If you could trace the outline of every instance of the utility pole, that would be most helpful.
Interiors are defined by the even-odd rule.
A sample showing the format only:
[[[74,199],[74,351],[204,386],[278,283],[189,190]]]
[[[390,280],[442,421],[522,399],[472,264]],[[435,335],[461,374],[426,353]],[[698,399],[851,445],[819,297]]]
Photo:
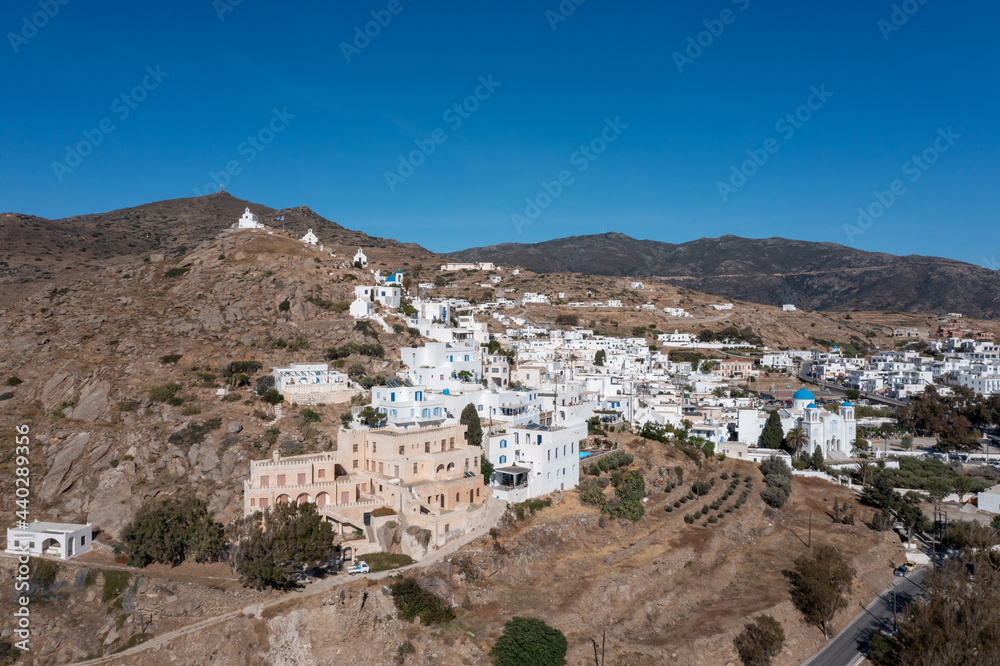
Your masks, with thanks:
[[[812,511],[810,508],[809,513],[809,521],[808,542],[808,547],[811,548],[811,519]]]
[[[601,666],[604,666],[605,651],[606,641],[606,626],[602,624],[602,635],[601,658]]]

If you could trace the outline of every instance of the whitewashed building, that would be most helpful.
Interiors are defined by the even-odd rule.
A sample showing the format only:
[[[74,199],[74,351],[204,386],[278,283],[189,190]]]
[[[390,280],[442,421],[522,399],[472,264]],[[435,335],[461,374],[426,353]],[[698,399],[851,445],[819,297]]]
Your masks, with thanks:
[[[319,241],[318,237],[314,234],[312,229],[310,228],[305,235],[301,238],[299,240],[304,243],[311,245],[318,245]]]
[[[259,222],[258,216],[250,212],[249,208],[246,208],[244,213],[237,223],[237,229],[261,229],[265,226]]]
[[[351,382],[346,374],[330,369],[326,363],[292,363],[289,367],[272,369],[272,375],[275,380],[275,388],[285,399],[288,403],[307,404],[324,404],[348,401],[356,392],[351,386]]]
[[[36,520],[22,528],[8,528],[6,552],[11,554],[26,555],[37,557],[45,555],[55,556],[65,560],[88,552],[92,547],[92,524],[71,524],[47,522],[40,522]]]
[[[355,265],[359,265],[363,268],[367,267],[369,262],[367,256],[360,247],[358,251],[352,261]]]
[[[582,422],[575,425],[563,427],[548,427],[531,424],[525,427],[509,428],[504,432],[486,437],[483,441],[487,456],[494,467],[494,472],[490,485],[494,497],[511,502],[518,502],[560,490],[567,490],[577,487],[579,480],[579,443],[587,436],[587,425]]]

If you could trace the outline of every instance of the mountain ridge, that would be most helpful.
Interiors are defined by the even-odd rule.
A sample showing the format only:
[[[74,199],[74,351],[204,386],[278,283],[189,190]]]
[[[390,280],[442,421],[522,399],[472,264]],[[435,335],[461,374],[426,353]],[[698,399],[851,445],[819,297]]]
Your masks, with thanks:
[[[802,308],[825,310],[894,310],[910,312],[944,312],[959,311],[973,317],[1000,318],[1000,273],[953,259],[863,251],[830,242],[803,241],[778,237],[750,239],[732,235],[699,239],[678,244],[637,239],[617,231],[601,234],[574,236],[529,244],[509,243],[450,252],[449,257],[466,261],[492,261],[501,265],[517,265],[538,272],[566,271],[663,280],[671,284],[721,296],[773,305],[792,303]]]

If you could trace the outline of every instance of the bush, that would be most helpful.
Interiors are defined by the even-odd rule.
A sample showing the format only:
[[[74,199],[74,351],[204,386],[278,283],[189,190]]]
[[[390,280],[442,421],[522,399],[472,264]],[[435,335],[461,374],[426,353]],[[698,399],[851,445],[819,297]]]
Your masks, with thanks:
[[[383,517],[387,516],[396,515],[396,512],[392,509],[388,507],[379,507],[370,512],[371,517]]]
[[[684,518],[685,523],[690,524],[694,523],[695,517],[691,514],[686,514]]]
[[[172,401],[177,398],[176,394],[183,388],[178,384],[174,383],[158,386],[150,390],[149,395],[150,400],[154,402],[173,404]]]
[[[55,581],[61,566],[57,562],[41,559],[37,559],[31,558],[33,568],[30,579],[34,586],[34,592],[47,591]]]
[[[288,300],[284,300],[279,304],[278,309],[280,312],[288,312],[290,309],[290,304]]]
[[[190,268],[186,267],[176,267],[170,269],[164,273],[164,277],[170,279],[180,277],[190,271]]]
[[[160,357],[160,362],[163,364],[177,364],[182,357],[182,354],[171,354]]]
[[[368,564],[372,572],[389,570],[413,564],[414,560],[410,556],[400,553],[396,553],[376,552],[378,553],[368,553],[358,557]]]
[[[414,579],[405,578],[394,583],[390,587],[394,603],[399,611],[401,618],[411,622],[419,616],[423,625],[429,625],[449,622],[455,618],[455,614],[442,599],[420,587]]]
[[[316,412],[312,410],[307,408],[300,411],[299,414],[303,419],[305,423],[315,423],[321,421],[320,415]]]
[[[762,499],[770,506],[776,509],[780,508],[788,501],[788,496],[781,488],[773,486],[767,486],[760,494]]]
[[[115,570],[102,571],[103,577],[102,603],[107,603],[118,597],[127,587],[130,581],[131,577],[128,572]]]
[[[708,482],[700,481],[692,484],[691,491],[693,493],[700,496],[708,494],[713,486]]]
[[[743,664],[747,666],[768,666],[781,652],[785,642],[785,633],[780,623],[769,615],[760,615],[752,623],[746,624],[743,631],[734,638],[733,643]]]
[[[639,471],[634,470],[626,472],[615,472],[612,480],[619,503],[613,505],[608,503],[601,511],[612,517],[626,518],[636,523],[644,514],[644,508],[642,500],[645,495],[645,486],[644,479]]]
[[[604,507],[606,501],[605,494],[599,483],[591,479],[584,479],[579,485],[579,497],[581,501],[587,504]]]
[[[17,386],[23,383],[23,380],[15,376],[10,376],[6,381],[6,385],[12,387]]]
[[[551,627],[541,620],[535,618],[515,616],[505,623],[504,630],[490,651],[494,666],[563,666],[566,662],[568,643],[563,633]]]

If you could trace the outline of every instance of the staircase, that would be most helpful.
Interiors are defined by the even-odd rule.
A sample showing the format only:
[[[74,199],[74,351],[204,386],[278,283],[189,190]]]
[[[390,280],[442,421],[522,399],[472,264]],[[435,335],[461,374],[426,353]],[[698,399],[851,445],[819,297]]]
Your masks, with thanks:
[[[383,329],[387,333],[394,333],[394,331],[378,313],[372,313],[370,318],[379,324]]]
[[[282,408],[280,404],[274,406],[274,419],[267,423],[268,427],[274,426],[277,422],[279,420],[284,416]]]

